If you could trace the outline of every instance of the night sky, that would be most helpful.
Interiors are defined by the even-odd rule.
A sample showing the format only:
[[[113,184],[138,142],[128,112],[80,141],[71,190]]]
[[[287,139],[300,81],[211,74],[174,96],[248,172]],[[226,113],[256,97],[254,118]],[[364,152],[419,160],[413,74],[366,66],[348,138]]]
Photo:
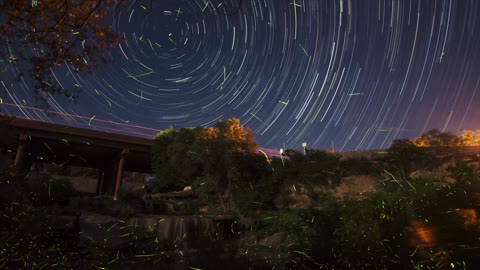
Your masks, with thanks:
[[[212,126],[218,119],[239,118],[244,126],[251,127],[260,146],[274,149],[287,148],[301,149],[302,142],[307,142],[309,148],[331,149],[333,143],[336,151],[388,148],[393,139],[413,138],[432,128],[458,133],[465,129],[480,130],[480,1],[474,0],[374,0],[337,0],[333,1],[313,0],[154,0],[152,10],[149,0],[139,0],[123,6],[117,6],[108,20],[124,39],[111,53],[113,63],[102,66],[92,74],[74,74],[66,67],[52,71],[62,86],[69,89],[82,88],[77,105],[58,95],[50,98],[50,110],[60,112],[56,114],[26,108],[35,104],[28,84],[10,83],[14,70],[6,60],[0,63],[0,96],[3,102],[0,110],[29,118],[100,129],[107,126],[101,120],[125,123],[108,126],[113,129],[126,129],[153,137],[156,131],[172,125],[177,129],[190,126]],[[147,126],[152,130],[140,130],[131,125]],[[8,104],[24,106],[16,108]]]

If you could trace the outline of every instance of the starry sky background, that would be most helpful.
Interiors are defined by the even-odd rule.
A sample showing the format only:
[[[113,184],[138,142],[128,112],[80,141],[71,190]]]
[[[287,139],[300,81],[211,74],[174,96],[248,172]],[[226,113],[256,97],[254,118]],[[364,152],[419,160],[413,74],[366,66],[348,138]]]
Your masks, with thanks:
[[[365,1],[353,0],[154,0],[151,9],[149,0],[138,0],[124,6],[116,6],[108,20],[124,39],[110,54],[114,62],[101,67],[92,74],[74,74],[67,66],[52,72],[63,87],[83,89],[77,105],[60,96],[51,96],[49,104],[53,113],[27,108],[33,105],[32,91],[27,84],[8,84],[14,71],[5,60],[1,64],[0,83],[1,111],[39,120],[106,130],[125,130],[151,137],[160,129],[173,125],[176,129],[189,126],[211,126],[219,119],[240,118],[242,124],[252,129],[260,146],[274,149],[287,148],[301,149],[302,142],[307,142],[309,148],[332,149],[343,151],[388,148],[393,139],[415,137],[432,128],[458,133],[465,129],[480,129],[480,2],[476,0],[371,0]],[[152,128],[140,130],[136,125]]]

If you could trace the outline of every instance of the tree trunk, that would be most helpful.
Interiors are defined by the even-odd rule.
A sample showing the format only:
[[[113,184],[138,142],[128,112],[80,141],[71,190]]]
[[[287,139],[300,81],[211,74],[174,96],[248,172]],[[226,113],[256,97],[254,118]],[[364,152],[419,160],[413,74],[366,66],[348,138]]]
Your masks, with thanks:
[[[227,209],[224,201],[220,192],[217,191],[217,195],[218,195],[221,206],[225,214],[226,212],[227,214]]]
[[[230,211],[231,209],[232,191],[231,193],[231,181],[232,180],[228,179],[228,184],[227,188],[228,200],[227,210]]]

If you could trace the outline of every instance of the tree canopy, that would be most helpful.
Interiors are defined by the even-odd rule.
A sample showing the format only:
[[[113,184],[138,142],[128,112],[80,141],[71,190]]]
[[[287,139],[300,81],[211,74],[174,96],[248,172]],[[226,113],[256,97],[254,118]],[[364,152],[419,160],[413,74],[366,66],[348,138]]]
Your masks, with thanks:
[[[460,139],[463,145],[468,146],[480,146],[480,130],[472,131],[474,130],[463,130],[461,136],[460,134]]]
[[[224,200],[224,196],[226,192],[229,201],[231,201],[235,182],[239,180],[241,172],[240,168],[242,156],[255,153],[257,145],[253,138],[253,132],[249,129],[241,126],[239,119],[232,118],[224,122],[219,120],[214,127],[203,127],[183,128],[177,131],[172,128],[163,131],[158,134],[152,149],[153,161],[153,168],[162,189],[166,190],[178,188],[191,184],[203,196],[210,200],[219,199],[222,206],[225,210],[229,208]]]
[[[388,150],[388,153],[386,157],[386,161],[390,168],[399,173],[402,178],[405,179],[409,178],[412,171],[420,168],[422,164],[422,159],[425,159],[425,155],[423,151],[416,146],[411,140],[407,139],[397,139],[392,142],[392,144]]]
[[[457,146],[461,146],[461,141],[459,137],[454,134],[450,132],[442,132],[437,129],[432,129],[421,134],[421,136],[414,139],[413,142],[416,146],[421,147],[440,147]]]
[[[70,98],[75,98],[76,92],[61,87],[52,74],[52,68],[68,65],[72,67],[74,72],[89,72],[100,63],[108,62],[107,52],[120,42],[120,35],[112,31],[112,27],[104,21],[113,4],[128,1],[99,0],[4,0],[0,3],[0,54],[2,70],[12,67],[12,72],[17,75],[16,79],[32,82],[34,91],[37,97],[43,97],[39,93],[49,93],[62,94]]]
[[[463,130],[459,136],[451,132],[442,132],[437,129],[432,129],[421,134],[420,136],[413,139],[413,143],[418,147],[444,147],[467,146],[480,146],[480,130],[472,131],[474,130]]]

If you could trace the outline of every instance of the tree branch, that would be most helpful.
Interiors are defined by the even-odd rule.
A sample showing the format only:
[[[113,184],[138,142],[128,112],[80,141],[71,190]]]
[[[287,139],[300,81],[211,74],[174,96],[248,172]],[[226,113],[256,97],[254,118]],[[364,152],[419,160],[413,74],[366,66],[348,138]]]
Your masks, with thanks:
[[[86,24],[95,11],[97,10],[102,2],[102,0],[97,0],[97,2],[95,6],[93,8],[89,13],[84,21],[79,28],[80,30],[83,29],[83,28]]]
[[[64,0],[65,10],[61,18],[57,23],[57,24],[52,27],[52,31],[50,32],[52,32],[60,26],[63,21],[64,21],[67,16],[69,9],[68,3],[67,0]]]

